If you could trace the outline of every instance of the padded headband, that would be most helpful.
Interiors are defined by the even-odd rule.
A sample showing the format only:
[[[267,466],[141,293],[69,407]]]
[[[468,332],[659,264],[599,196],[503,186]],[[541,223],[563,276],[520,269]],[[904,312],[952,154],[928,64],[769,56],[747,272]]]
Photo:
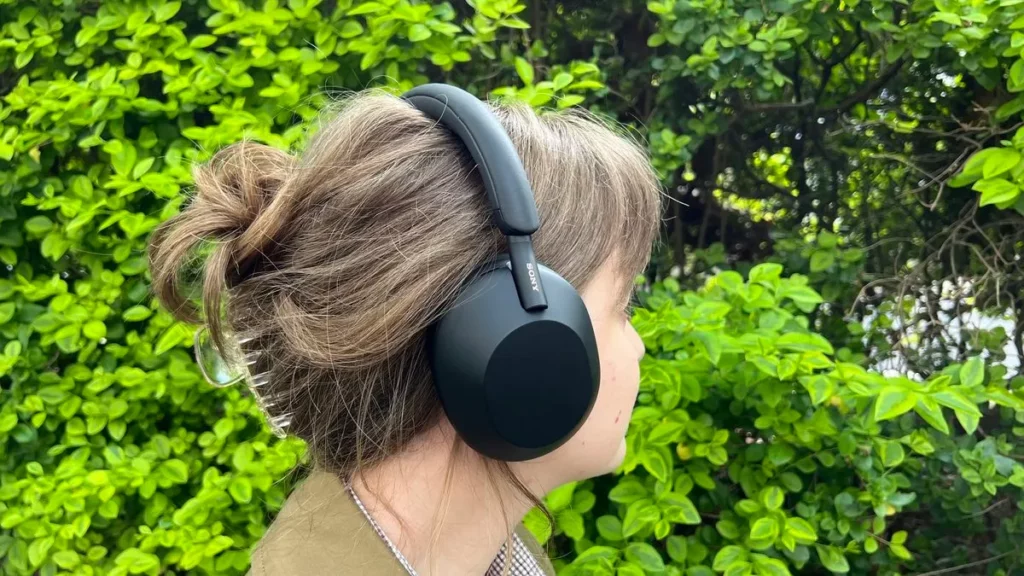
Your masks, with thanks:
[[[501,125],[496,122],[492,113],[482,101],[463,91],[445,84],[426,84],[410,89],[403,97],[424,113],[438,121],[460,138],[479,167],[489,201],[494,212],[495,224],[507,236],[530,236],[540,227],[532,190],[517,151]]]
[[[451,131],[461,140],[479,168],[495,224],[508,239],[508,249],[513,276],[522,307],[529,311],[546,309],[547,301],[530,237],[539,227],[539,219],[532,190],[518,153],[504,129],[484,102],[459,88],[445,84],[426,84],[415,87],[402,95],[410,104]]]

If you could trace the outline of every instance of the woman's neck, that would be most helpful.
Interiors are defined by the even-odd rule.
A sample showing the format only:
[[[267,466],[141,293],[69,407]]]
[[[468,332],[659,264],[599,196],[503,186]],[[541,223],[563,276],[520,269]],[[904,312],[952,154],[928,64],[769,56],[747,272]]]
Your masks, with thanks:
[[[479,576],[485,573],[499,551],[533,504],[496,473],[492,481],[484,461],[464,445],[453,461],[452,445],[455,433],[446,422],[412,443],[408,450],[353,478],[353,488],[371,515],[420,576]],[[529,468],[519,467],[518,474],[528,489],[538,497],[551,488],[540,479],[529,476]]]

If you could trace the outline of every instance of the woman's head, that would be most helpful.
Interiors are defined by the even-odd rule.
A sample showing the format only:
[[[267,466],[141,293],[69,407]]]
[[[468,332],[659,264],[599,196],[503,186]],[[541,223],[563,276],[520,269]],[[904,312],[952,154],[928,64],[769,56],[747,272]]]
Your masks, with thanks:
[[[288,431],[306,440],[317,465],[345,476],[386,459],[444,419],[424,351],[425,330],[445,311],[475,268],[503,250],[503,237],[491,224],[482,185],[469,156],[454,136],[396,96],[369,90],[349,97],[328,116],[300,157],[247,141],[224,149],[195,171],[196,192],[189,206],[155,232],[150,251],[154,290],[167,308],[183,321],[206,322],[216,343],[224,344],[228,337],[247,340],[246,349],[261,352],[253,370],[269,376],[259,393],[273,400],[269,414],[291,414]],[[594,321],[602,367],[602,386],[591,417],[564,447],[530,465],[547,467],[558,482],[607,472],[621,461],[622,439],[636,393],[638,360],[643,350],[624,313],[633,279],[644,267],[659,225],[660,197],[657,181],[640,147],[583,112],[537,114],[521,104],[492,107],[519,152],[534,191],[542,226],[534,238],[537,258],[580,290]],[[201,304],[194,303],[185,277],[198,270],[202,277]]]

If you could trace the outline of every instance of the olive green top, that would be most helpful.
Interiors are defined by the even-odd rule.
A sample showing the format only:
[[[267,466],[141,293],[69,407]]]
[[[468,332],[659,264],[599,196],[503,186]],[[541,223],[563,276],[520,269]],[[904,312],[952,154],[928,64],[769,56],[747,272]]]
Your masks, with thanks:
[[[398,559],[380,537],[337,477],[324,472],[314,471],[290,496],[263,538],[252,553],[250,576],[309,576],[316,575],[349,576],[409,576]],[[555,572],[540,545],[530,532],[520,525],[516,533],[547,575],[554,576]]]

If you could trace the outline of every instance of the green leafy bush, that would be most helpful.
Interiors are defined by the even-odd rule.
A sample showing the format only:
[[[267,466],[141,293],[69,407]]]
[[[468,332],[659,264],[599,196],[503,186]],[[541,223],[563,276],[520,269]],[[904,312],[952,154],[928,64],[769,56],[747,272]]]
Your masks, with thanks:
[[[304,459],[301,442],[271,437],[246,394],[202,385],[189,351],[193,328],[175,323],[151,301],[144,255],[147,235],[185,201],[191,166],[224,145],[247,137],[287,149],[298,145],[333,91],[383,84],[398,91],[426,81],[450,80],[482,95],[515,96],[538,106],[584,104],[635,119],[633,104],[664,110],[648,122],[655,163],[670,186],[707,179],[698,151],[728,120],[713,94],[739,90],[774,101],[790,83],[776,66],[803,45],[832,47],[832,28],[877,34],[893,20],[892,2],[846,2],[855,12],[839,14],[807,1],[792,18],[775,16],[798,2],[726,2],[651,2],[634,8],[631,3],[541,7],[547,33],[531,29],[540,18],[516,0],[476,0],[467,4],[400,0],[226,0],[59,2],[0,1],[0,258],[6,273],[0,280],[0,574],[238,574],[246,571],[249,551],[291,488],[290,471]],[[819,298],[848,300],[864,256],[844,238],[820,232],[815,239],[777,243],[788,272],[807,272],[810,285],[772,265],[719,274],[698,290],[684,290],[671,278],[651,287],[635,320],[650,350],[643,367],[643,390],[629,434],[630,453],[621,473],[559,488],[547,500],[558,522],[547,527],[534,512],[527,522],[551,546],[563,573],[672,574],[896,573],[908,566],[970,561],[971,536],[988,533],[986,555],[1011,561],[1023,533],[1019,439],[1024,433],[1020,376],[1004,383],[1005,369],[973,359],[931,375],[924,384],[868,373],[860,338],[835,311],[822,315]],[[992,43],[962,22],[988,23],[983,36],[1016,17],[1013,1],[999,12],[938,2],[939,23],[923,17],[897,31],[891,53],[927,58],[941,35],[972,52],[962,63],[995,83],[1003,71],[992,58],[1020,34]],[[1021,174],[1012,154],[986,152],[965,165],[960,185]],[[678,49],[679,54],[648,54],[650,67],[638,67],[616,27],[622,22],[644,33],[639,43]],[[775,187],[796,187],[788,155],[767,154],[758,169]],[[720,243],[701,253],[711,271],[731,260]],[[848,77],[834,95],[824,83],[819,95],[844,101]],[[697,82],[674,94],[678,77]],[[656,21],[649,37],[637,24]],[[617,93],[604,84],[618,74]],[[652,94],[660,85],[672,98]]]
[[[802,275],[783,276],[778,263],[753,266],[746,281],[735,271],[719,272],[697,291],[683,291],[675,280],[665,280],[651,290],[633,320],[649,351],[642,364],[641,394],[628,433],[629,453],[618,475],[560,488],[547,499],[556,516],[555,541],[578,555],[561,570],[563,574],[775,575],[818,572],[895,574],[912,563],[917,534],[905,519],[929,512],[938,517],[970,517],[998,500],[1021,503],[1024,467],[1010,456],[1014,446],[1003,436],[972,443],[982,413],[978,406],[994,402],[1010,420],[1024,407],[1021,393],[1007,388],[1002,367],[987,371],[980,358],[950,367],[923,382],[884,377],[863,369],[864,358],[834,346],[812,330],[807,317],[823,300]],[[1004,527],[1006,538],[1020,538],[1023,528],[1019,520]],[[533,516],[530,524],[543,537],[547,535],[541,516]]]
[[[481,59],[483,68],[499,65],[509,73],[488,88],[538,104],[572,105],[602,86],[596,65],[576,61],[538,71],[499,41],[527,26],[514,15],[525,8],[515,1],[481,2],[464,18],[448,3],[362,2],[200,0],[26,3],[0,0],[0,260],[6,268],[0,293],[0,574],[150,574],[180,572],[236,574],[246,571],[250,551],[290,489],[289,472],[304,458],[301,441],[278,441],[265,430],[252,399],[236,390],[215,390],[202,383],[189,351],[194,327],[176,323],[151,300],[144,252],[148,234],[183,203],[192,165],[224,145],[247,137],[287,149],[299,143],[335,87],[359,88],[384,78],[391,89],[402,90]]]

